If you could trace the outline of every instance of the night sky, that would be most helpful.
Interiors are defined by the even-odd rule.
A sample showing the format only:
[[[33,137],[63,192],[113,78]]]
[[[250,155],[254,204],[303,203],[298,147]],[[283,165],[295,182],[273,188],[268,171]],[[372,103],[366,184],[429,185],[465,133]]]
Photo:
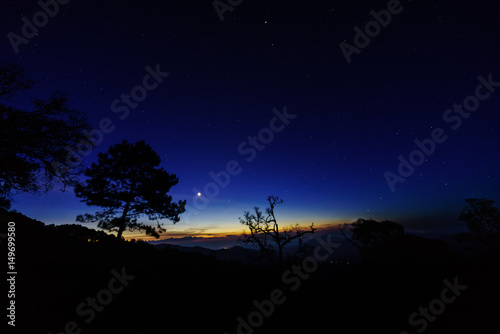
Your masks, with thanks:
[[[500,88],[499,5],[494,1],[461,2],[427,1],[312,1],[232,1],[234,10],[218,14],[211,1],[62,1],[57,11],[43,23],[42,7],[34,1],[10,1],[2,4],[0,48],[3,62],[18,64],[38,84],[11,102],[27,109],[31,98],[48,98],[56,89],[67,93],[70,107],[85,112],[96,129],[105,118],[112,121],[98,146],[81,161],[85,167],[97,160],[97,154],[126,138],[130,143],[145,139],[162,158],[162,167],[179,177],[179,184],[170,190],[175,200],[186,199],[188,208],[177,225],[167,222],[165,238],[191,236],[206,237],[241,233],[243,227],[237,222],[243,211],[266,206],[266,196],[277,194],[286,202],[275,211],[281,224],[316,224],[324,227],[361,218],[388,219],[402,223],[409,231],[455,231],[466,227],[456,219],[465,198],[489,198],[500,202],[499,150]],[[74,223],[78,214],[100,210],[81,203],[70,188],[65,193],[56,189],[45,194],[16,195],[12,208],[46,223]],[[32,23],[34,16],[39,24],[36,35],[15,44],[11,32],[22,37],[23,15]],[[363,36],[367,22],[374,21],[376,15],[385,26],[369,25],[371,37]],[[400,166],[401,160],[414,162],[413,170]],[[219,186],[210,175],[218,175]],[[128,236],[145,236],[139,232]]]

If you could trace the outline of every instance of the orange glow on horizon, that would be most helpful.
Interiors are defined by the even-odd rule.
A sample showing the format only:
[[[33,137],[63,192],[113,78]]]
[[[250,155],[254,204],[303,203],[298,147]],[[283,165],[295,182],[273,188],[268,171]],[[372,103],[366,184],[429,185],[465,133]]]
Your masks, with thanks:
[[[174,238],[175,239],[179,239],[187,237],[201,237],[207,239],[225,238],[229,236],[240,236],[245,229],[243,225],[239,229],[231,228],[224,229],[222,228],[218,228],[212,232],[208,230],[201,233],[195,233],[185,230],[170,231],[168,230],[160,235],[160,238],[157,239],[151,236],[148,236],[140,232],[132,232],[124,233],[124,237],[127,241],[133,239],[147,241],[157,241]],[[318,223],[315,222],[314,225],[318,232],[327,229],[336,229],[340,224],[353,222],[354,220],[339,219],[334,221],[331,220]],[[310,226],[311,222],[307,223],[298,224],[302,227]],[[294,225],[296,224],[284,224],[281,226],[287,226]]]

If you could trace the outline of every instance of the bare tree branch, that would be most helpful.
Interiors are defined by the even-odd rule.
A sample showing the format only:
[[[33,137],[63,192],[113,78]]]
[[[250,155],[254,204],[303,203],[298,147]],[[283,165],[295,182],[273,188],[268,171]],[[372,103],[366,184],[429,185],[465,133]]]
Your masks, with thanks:
[[[281,229],[277,221],[274,210],[277,205],[284,202],[277,196],[269,196],[267,199],[269,206],[266,210],[266,217],[258,207],[254,207],[254,213],[244,212],[243,218],[239,218],[240,223],[248,228],[250,233],[243,232],[242,236],[240,237],[239,241],[247,245],[252,244],[257,246],[263,256],[268,259],[271,263],[276,264],[274,243],[278,252],[277,266],[281,268],[283,264],[283,248],[294,240],[299,238],[299,248],[296,254],[303,250],[303,246],[302,239],[305,234],[312,233],[316,230],[313,223],[305,229],[296,224],[295,226],[287,227]]]

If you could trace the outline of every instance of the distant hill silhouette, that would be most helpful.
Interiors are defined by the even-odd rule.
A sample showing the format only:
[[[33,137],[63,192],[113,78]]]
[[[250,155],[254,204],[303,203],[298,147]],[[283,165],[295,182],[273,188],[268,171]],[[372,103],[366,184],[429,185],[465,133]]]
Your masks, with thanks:
[[[166,248],[188,253],[196,253],[212,257],[219,260],[228,261],[235,261],[250,264],[258,264],[259,252],[255,249],[246,247],[236,246],[214,250],[198,246],[183,246],[167,243],[159,244],[159,242],[155,242],[154,247],[158,249],[164,249]],[[356,248],[345,242],[345,240],[339,237],[334,237],[329,240],[343,245],[336,249],[331,261],[356,263],[361,259]],[[284,246],[284,254],[291,256],[296,253],[298,248],[296,245]],[[305,242],[306,247],[312,250],[319,244],[314,238]],[[307,254],[306,256],[313,255],[311,254]]]
[[[240,246],[236,246],[226,249],[214,250],[198,246],[191,247],[168,244],[162,244],[153,246],[158,249],[169,249],[176,250],[187,253],[195,253],[204,255],[212,257],[219,260],[226,261],[236,261],[244,263],[250,263],[254,262],[253,259],[259,254],[256,250],[245,248]]]

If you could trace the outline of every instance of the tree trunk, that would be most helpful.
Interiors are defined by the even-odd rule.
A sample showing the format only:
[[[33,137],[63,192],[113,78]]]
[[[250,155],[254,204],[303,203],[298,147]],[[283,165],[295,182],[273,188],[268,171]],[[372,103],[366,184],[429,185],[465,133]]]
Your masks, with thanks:
[[[117,237],[118,239],[122,239],[121,238],[126,226],[126,217],[128,213],[130,206],[129,208],[130,203],[128,202],[127,202],[124,209],[122,216],[120,220],[121,220]]]

